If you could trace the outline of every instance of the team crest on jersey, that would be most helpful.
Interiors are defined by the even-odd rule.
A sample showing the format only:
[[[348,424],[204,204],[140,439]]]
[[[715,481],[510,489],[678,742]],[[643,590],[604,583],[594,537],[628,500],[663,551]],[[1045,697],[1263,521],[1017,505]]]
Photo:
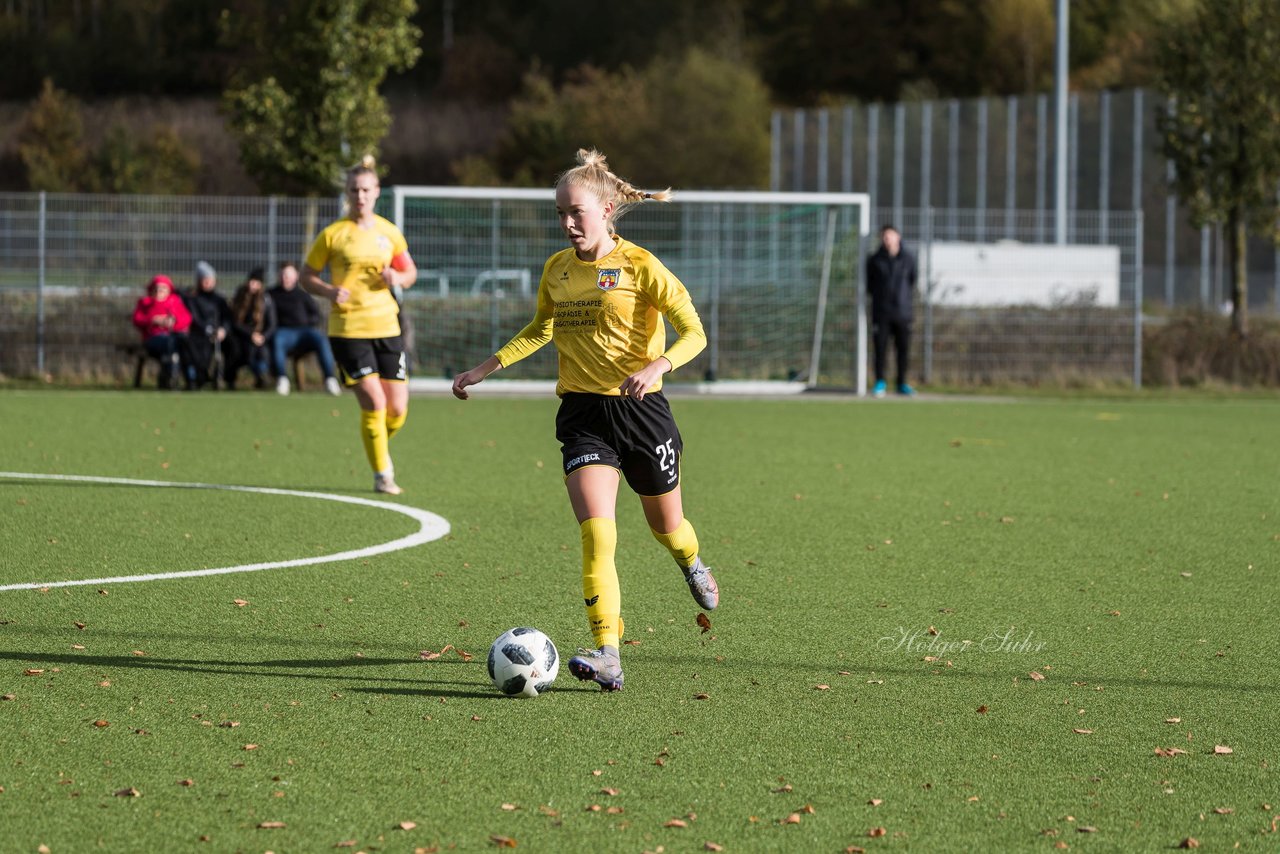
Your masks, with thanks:
[[[392,245],[390,238],[385,235],[377,235],[377,244],[380,250],[391,251]]]
[[[603,291],[610,291],[614,289],[618,286],[620,278],[620,269],[602,269],[598,271],[597,287]]]

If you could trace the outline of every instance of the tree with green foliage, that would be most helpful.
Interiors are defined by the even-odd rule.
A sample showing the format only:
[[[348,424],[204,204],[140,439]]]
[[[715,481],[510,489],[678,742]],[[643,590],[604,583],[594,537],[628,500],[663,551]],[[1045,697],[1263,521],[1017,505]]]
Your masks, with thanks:
[[[1280,5],[1273,0],[1201,0],[1192,13],[1169,24],[1159,49],[1159,86],[1172,105],[1161,122],[1165,154],[1175,163],[1175,187],[1195,224],[1225,223],[1228,238],[1232,286],[1232,329],[1240,336],[1247,334],[1247,235],[1250,229],[1276,240],[1280,214],[1276,191],[1280,184]]]
[[[141,138],[122,122],[111,127],[93,155],[94,189],[101,192],[125,194],[180,195],[195,193],[200,168],[200,155],[185,143],[173,128],[156,124]]]
[[[18,136],[18,152],[27,172],[28,183],[32,190],[56,192],[74,192],[84,189],[88,173],[88,154],[84,134],[82,108],[78,100],[54,86],[52,80],[45,78],[40,94],[29,108]]]
[[[641,72],[626,67],[615,74],[589,66],[578,69],[558,90],[539,70],[528,73],[522,93],[513,101],[508,126],[495,151],[489,157],[467,159],[454,168],[462,183],[507,183],[526,186],[547,186],[571,161],[573,150],[592,146],[606,153],[630,180],[639,185],[728,188],[760,188],[767,185],[769,173],[769,97],[765,86],[751,68],[694,48],[678,58],[659,57]]]
[[[242,163],[265,193],[316,195],[334,192],[344,169],[365,154],[375,154],[390,125],[390,115],[379,88],[389,72],[410,68],[418,59],[421,31],[409,21],[417,9],[415,0],[289,0],[264,6],[241,0],[242,9],[225,12],[225,39],[255,48],[244,52],[247,58],[224,97],[232,128],[239,139]]]

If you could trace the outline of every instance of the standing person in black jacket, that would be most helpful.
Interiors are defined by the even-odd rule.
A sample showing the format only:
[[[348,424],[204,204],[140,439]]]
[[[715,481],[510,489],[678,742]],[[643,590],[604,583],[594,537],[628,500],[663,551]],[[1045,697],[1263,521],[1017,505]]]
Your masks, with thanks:
[[[891,224],[881,228],[881,247],[866,259],[866,281],[871,303],[875,379],[874,397],[883,397],[886,392],[886,352],[890,335],[894,338],[896,351],[897,389],[899,394],[910,396],[915,392],[907,382],[911,328],[913,317],[913,300],[917,282],[917,268],[915,256],[902,245],[900,233]]]
[[[215,270],[208,262],[201,261],[196,264],[195,287],[183,297],[192,318],[189,334],[189,346],[195,374],[194,381],[198,388],[211,381],[216,387],[218,382],[224,380],[223,367],[225,362],[223,348],[234,347],[234,339],[228,340],[232,327],[231,311],[227,302],[216,290],[217,279]]]
[[[315,352],[325,377],[324,385],[327,392],[335,397],[341,394],[341,388],[336,377],[334,360],[327,336],[320,328],[321,316],[317,303],[311,295],[297,286],[299,276],[297,266],[291,262],[284,262],[280,268],[279,283],[268,292],[275,305],[278,325],[272,341],[272,363],[277,380],[276,391],[282,395],[288,395],[292,389],[287,373],[286,359],[288,355]]]

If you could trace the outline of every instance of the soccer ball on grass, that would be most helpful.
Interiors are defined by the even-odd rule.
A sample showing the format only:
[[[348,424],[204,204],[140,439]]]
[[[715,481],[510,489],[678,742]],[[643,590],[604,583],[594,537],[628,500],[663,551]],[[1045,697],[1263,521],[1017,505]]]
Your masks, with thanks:
[[[515,697],[537,697],[548,689],[556,677],[559,665],[558,651],[552,642],[543,632],[531,627],[516,627],[505,632],[494,641],[488,655],[488,672],[496,688],[505,695]]]

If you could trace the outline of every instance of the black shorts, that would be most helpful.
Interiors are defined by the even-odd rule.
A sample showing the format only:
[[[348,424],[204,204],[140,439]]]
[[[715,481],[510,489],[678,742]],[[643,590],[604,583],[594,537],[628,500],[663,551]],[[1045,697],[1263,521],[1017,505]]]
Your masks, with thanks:
[[[564,393],[556,420],[556,436],[562,445],[564,475],[589,465],[604,465],[620,470],[632,490],[643,496],[655,496],[670,492],[679,486],[680,465],[683,443],[666,398],[661,392],[650,392],[638,401],[633,398],[580,393]]]
[[[406,358],[401,335],[395,337],[364,339],[359,338],[329,337],[335,361],[341,370],[345,385],[354,386],[365,376],[376,375],[385,380],[402,381],[407,380]]]

